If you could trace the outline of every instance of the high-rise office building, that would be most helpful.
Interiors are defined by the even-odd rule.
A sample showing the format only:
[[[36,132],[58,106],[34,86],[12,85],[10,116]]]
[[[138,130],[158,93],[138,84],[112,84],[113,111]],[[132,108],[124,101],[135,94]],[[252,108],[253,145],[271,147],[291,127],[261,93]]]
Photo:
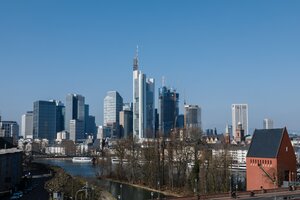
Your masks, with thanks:
[[[2,130],[3,137],[13,137],[14,141],[17,141],[19,134],[19,126],[17,122],[15,121],[1,121],[0,124],[0,130]]]
[[[55,140],[56,138],[56,103],[53,101],[36,101],[35,103],[34,101],[33,118],[33,138],[36,139],[36,138],[43,139],[47,139],[51,142]]]
[[[184,115],[183,114],[179,114],[177,117],[176,124],[176,128],[184,128]]]
[[[171,129],[172,129],[176,127],[176,122],[178,117],[179,111],[179,105],[178,107],[179,101],[179,93],[176,93],[176,90],[169,89],[165,86],[159,89],[159,129],[161,133],[165,136],[169,136]]]
[[[56,133],[65,130],[65,108],[64,104],[60,101],[56,101],[54,100],[52,101],[56,103]]]
[[[24,138],[32,138],[33,136],[33,113],[32,111],[28,111],[26,114],[22,115],[22,118],[21,123],[22,121],[21,128],[21,134],[23,137]]]
[[[111,137],[117,138],[120,137],[120,129],[119,125],[120,123],[119,118],[119,114],[121,110],[122,112],[123,106],[123,99],[117,91],[108,91],[107,94],[104,99],[104,126],[106,127],[110,127],[112,131]]]
[[[87,133],[88,133],[88,127],[89,113],[89,105],[87,104],[86,103],[84,109],[85,114],[85,118],[84,122],[85,120],[85,125],[84,132]]]
[[[87,120],[86,123],[86,131],[84,131],[90,135],[93,135],[95,139],[96,137],[97,132],[96,127],[95,116],[93,116],[89,115]]]
[[[184,108],[184,125],[186,129],[192,129],[196,128],[198,129],[202,129],[201,118],[201,108],[197,105],[185,105]]]
[[[85,100],[84,96],[76,94],[68,94],[66,98],[65,118],[65,130],[69,132],[70,132],[70,126],[71,120],[80,120],[83,125],[83,133],[81,134],[84,134],[85,122]]]
[[[133,134],[140,139],[145,138],[152,138],[156,135],[154,133],[155,131],[155,82],[153,78],[147,79],[145,74],[138,70],[138,54],[136,54],[133,63]]]
[[[108,91],[107,94],[104,99],[104,126],[115,123],[118,125],[119,123],[119,112],[122,111],[123,107],[123,99],[117,91]]]
[[[267,119],[267,118],[263,120],[263,128],[266,129],[273,129],[274,128],[273,125],[273,120],[271,119]]]
[[[131,103],[123,103],[123,109],[121,110],[127,110],[132,111],[133,109],[133,104]]]
[[[244,130],[244,134],[247,135],[248,135],[248,105],[246,104],[232,104],[232,132],[235,137],[237,133],[237,131],[236,131],[239,124],[241,124],[242,129]]]
[[[132,124],[133,126],[133,114],[131,110],[122,110],[124,111],[120,111],[120,123],[121,137],[127,138],[130,134],[132,134],[133,129]]]
[[[154,138],[155,134],[155,82],[153,78],[147,78],[146,81],[146,138]]]
[[[75,120],[70,120],[70,129],[69,136],[70,140],[74,141],[75,142],[81,141],[85,139],[84,130],[84,122],[80,120],[74,119]]]

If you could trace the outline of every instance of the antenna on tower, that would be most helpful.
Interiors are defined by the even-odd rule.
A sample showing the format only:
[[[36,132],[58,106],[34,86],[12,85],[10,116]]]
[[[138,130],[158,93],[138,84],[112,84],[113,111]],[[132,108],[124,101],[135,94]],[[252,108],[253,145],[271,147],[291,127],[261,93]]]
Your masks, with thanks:
[[[138,46],[137,44],[136,50],[136,54],[133,61],[133,71],[139,70],[138,69]]]
[[[136,58],[138,58],[138,46],[137,44],[136,51]]]

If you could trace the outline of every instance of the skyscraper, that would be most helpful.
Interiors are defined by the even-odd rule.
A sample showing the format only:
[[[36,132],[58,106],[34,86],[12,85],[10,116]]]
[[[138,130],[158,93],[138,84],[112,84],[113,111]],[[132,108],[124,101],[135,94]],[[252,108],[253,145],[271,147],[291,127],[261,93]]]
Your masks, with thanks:
[[[274,128],[273,125],[273,120],[271,119],[267,119],[267,118],[263,120],[263,128],[266,129],[273,129]]]
[[[179,111],[178,102],[179,104],[179,94],[175,92],[177,91],[175,90],[169,89],[165,86],[159,89],[159,129],[161,133],[165,136],[169,135],[169,134],[171,130],[172,129],[176,127],[176,122],[178,117]]]
[[[96,137],[97,132],[96,127],[95,116],[93,116],[89,115],[87,120],[86,123],[86,130],[85,132],[89,134],[94,136],[95,139]]]
[[[123,107],[123,99],[117,91],[108,91],[107,94],[104,99],[104,126],[115,123],[118,125],[119,123],[119,112],[122,111]]]
[[[232,104],[232,131],[234,136],[236,136],[237,132],[236,131],[239,124],[241,124],[243,130],[245,135],[248,135],[248,105],[246,104]]]
[[[51,142],[55,140],[56,138],[56,103],[52,101],[36,101],[35,103],[34,101],[33,121],[33,138],[46,139],[47,139]]]
[[[88,124],[89,116],[89,105],[87,104],[86,103],[84,109],[85,114],[85,118],[84,122],[85,120],[85,125],[84,129],[85,133],[88,133],[88,126],[89,122]]]
[[[69,136],[70,140],[74,140],[72,141],[77,142],[80,140],[84,140],[85,139],[84,130],[84,123],[83,121],[74,119],[75,120],[70,120],[70,129]]]
[[[82,122],[84,127],[85,115],[85,99],[82,95],[74,94],[68,94],[66,98],[65,118],[65,130],[69,132],[70,132],[70,120],[78,120]],[[84,129],[83,127],[83,133],[81,134],[84,134]]]
[[[120,137],[120,129],[119,124],[120,126],[119,115],[120,111],[122,111],[123,107],[123,99],[117,91],[108,91],[107,94],[104,99],[104,126],[106,127],[110,127],[112,131],[111,133],[111,137],[118,138],[116,137]]]
[[[23,137],[24,138],[32,138],[33,136],[33,113],[32,111],[28,111],[26,114],[22,115],[22,119],[21,123],[22,121],[21,128],[21,134]]]
[[[122,110],[124,111],[120,111],[120,125],[121,133],[121,137],[127,138],[130,134],[132,134],[133,127],[132,129],[133,121],[133,115],[131,110]]]
[[[19,126],[17,122],[15,121],[1,121],[0,124],[0,129],[2,129],[4,136],[5,137],[13,137],[15,142],[16,141],[17,141],[19,134]]]
[[[133,134],[140,139],[145,138],[154,138],[155,124],[155,82],[153,78],[147,79],[145,74],[138,70],[138,52],[133,61]]]
[[[57,101],[53,100],[56,104],[56,133],[65,130],[65,108],[64,104],[60,101]]]
[[[185,105],[184,107],[185,111],[184,116],[184,125],[186,129],[190,129],[197,128],[202,129],[201,118],[201,108],[197,105]]]

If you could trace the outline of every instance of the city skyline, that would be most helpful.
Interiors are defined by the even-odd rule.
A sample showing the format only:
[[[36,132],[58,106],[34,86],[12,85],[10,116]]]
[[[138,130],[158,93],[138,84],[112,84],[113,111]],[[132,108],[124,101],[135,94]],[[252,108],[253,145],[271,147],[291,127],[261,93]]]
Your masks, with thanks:
[[[0,57],[1,77],[0,82],[2,94],[0,100],[0,112],[3,120],[16,121],[20,124],[22,115],[33,108],[33,101],[55,99],[64,101],[67,93],[83,94],[90,106],[90,113],[96,116],[97,126],[103,123],[103,100],[107,91],[116,90],[121,94],[125,102],[132,102],[132,62],[136,45],[139,45],[139,56],[140,68],[150,77],[156,78],[155,97],[158,96],[158,89],[162,86],[161,77],[166,77],[166,86],[174,87],[180,95],[180,113],[183,114],[183,102],[201,106],[203,129],[216,127],[220,131],[224,131],[226,123],[231,124],[231,104],[245,103],[249,104],[249,130],[262,127],[261,121],[266,118],[272,118],[276,123],[276,127],[286,126],[292,130],[300,130],[298,125],[300,109],[299,94],[300,86],[297,82],[299,73],[300,31],[298,24],[300,3],[296,1],[283,2],[279,1],[248,1],[204,2],[193,1],[184,4],[178,1],[114,3],[94,2],[87,4],[60,2],[58,7],[56,3],[31,1],[19,3],[0,1],[0,25],[2,30],[0,34]]]

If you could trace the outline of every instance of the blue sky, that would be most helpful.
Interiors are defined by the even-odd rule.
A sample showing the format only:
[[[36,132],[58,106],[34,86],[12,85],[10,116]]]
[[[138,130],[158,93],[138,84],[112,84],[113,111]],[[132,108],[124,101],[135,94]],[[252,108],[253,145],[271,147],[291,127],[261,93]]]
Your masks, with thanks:
[[[222,132],[226,123],[231,123],[231,103],[249,103],[249,128],[261,128],[263,119],[267,117],[273,119],[276,127],[286,126],[293,130],[300,130],[299,120],[300,108],[300,86],[299,82],[300,68],[300,1],[253,0],[243,1],[201,1],[197,0],[193,1],[79,1],[9,1],[1,0],[0,5],[0,87],[1,91],[0,104],[2,119],[20,121],[21,115],[33,107],[33,101],[40,100],[56,99],[64,101],[67,93],[76,93],[84,95],[98,124],[102,123],[103,98],[108,90],[118,90],[126,102],[132,101],[132,62],[136,46],[139,45],[140,69],[150,77],[155,77],[157,90],[161,83],[161,77],[165,76],[167,85],[177,89],[180,95],[182,105],[184,97],[188,103],[201,105],[202,109],[202,120],[205,128],[217,128]]]

